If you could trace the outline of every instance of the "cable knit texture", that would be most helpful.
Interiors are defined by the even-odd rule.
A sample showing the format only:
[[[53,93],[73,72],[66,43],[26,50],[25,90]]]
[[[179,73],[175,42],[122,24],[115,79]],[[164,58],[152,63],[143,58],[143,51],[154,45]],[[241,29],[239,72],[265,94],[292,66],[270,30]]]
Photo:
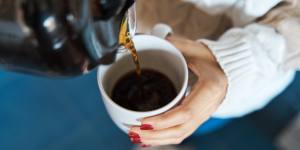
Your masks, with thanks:
[[[226,112],[221,112],[225,107],[229,107],[233,105],[245,105],[248,103],[255,103],[255,99],[249,99],[252,95],[257,93],[260,90],[265,90],[266,84],[275,79],[284,75],[281,62],[281,58],[285,49],[285,41],[282,35],[276,33],[276,29],[254,23],[253,23],[243,28],[232,28],[222,35],[218,41],[213,41],[202,39],[198,40],[198,42],[202,42],[210,48],[228,78],[228,85],[227,94],[225,99],[215,115],[221,117],[225,117]],[[237,110],[235,116],[243,116],[251,111],[240,113]],[[270,99],[266,99],[264,105],[270,101]],[[263,106],[257,106],[257,108],[253,108],[253,110],[261,108]],[[231,107],[232,111],[234,111],[234,107]]]
[[[300,1],[298,0],[288,0],[281,3],[271,10],[264,16],[258,19],[258,23],[274,28],[279,33],[283,35],[286,41],[286,49],[283,57],[283,61],[285,70],[292,68],[299,70],[300,70],[300,40],[299,42],[300,36]]]

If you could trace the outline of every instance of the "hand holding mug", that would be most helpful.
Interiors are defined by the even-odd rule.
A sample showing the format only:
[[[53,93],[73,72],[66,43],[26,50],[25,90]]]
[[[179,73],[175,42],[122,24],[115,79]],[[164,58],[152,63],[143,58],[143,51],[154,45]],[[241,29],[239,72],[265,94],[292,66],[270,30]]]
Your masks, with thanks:
[[[204,44],[195,42],[188,40],[181,40],[170,37],[165,38],[179,49],[185,58],[189,68],[198,78],[197,82],[194,85],[190,93],[179,105],[174,108],[156,116],[145,118],[142,122],[141,127],[134,127],[130,129],[129,136],[134,143],[142,143],[142,147],[163,145],[174,144],[178,144],[193,133],[198,127],[211,117],[211,116],[218,108],[225,97],[227,85],[227,78],[212,53]]]

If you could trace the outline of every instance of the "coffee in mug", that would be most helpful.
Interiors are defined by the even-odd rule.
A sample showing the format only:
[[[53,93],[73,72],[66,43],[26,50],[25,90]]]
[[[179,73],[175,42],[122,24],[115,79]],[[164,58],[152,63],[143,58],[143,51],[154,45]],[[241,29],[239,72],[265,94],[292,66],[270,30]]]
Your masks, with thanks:
[[[129,72],[119,79],[113,89],[112,95],[111,99],[117,104],[124,108],[135,111],[150,111],[158,109],[166,105],[172,101],[177,95],[176,89],[171,81],[168,77],[161,73],[152,69],[142,69],[141,74],[142,84],[139,83],[138,77],[136,72],[134,71]]]

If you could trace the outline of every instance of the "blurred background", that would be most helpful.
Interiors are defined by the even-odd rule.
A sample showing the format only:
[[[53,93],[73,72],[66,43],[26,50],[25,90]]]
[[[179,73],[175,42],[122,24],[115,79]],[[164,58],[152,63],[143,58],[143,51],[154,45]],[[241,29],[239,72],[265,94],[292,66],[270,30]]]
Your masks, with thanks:
[[[72,79],[60,80],[48,79],[0,71],[0,149],[3,150],[108,150],[128,150],[133,149],[134,145],[130,140],[112,121],[108,115],[104,106],[97,83],[97,73],[95,69],[90,74]],[[245,150],[262,149],[266,150],[287,149],[299,148],[299,118],[298,121],[298,131],[295,125],[295,119],[300,109],[300,73],[298,72],[295,79],[289,87],[272,101],[263,109],[241,118],[234,119],[229,123],[221,128],[206,135],[200,136],[192,136],[188,138],[176,148],[183,149],[228,150]]]
[[[129,138],[111,120],[106,110],[101,97],[97,82],[97,69],[88,74],[71,79],[62,80],[42,78],[2,71],[0,71],[0,150],[128,150],[137,149],[138,145],[132,144]],[[275,150],[279,149],[296,150],[300,149],[300,72],[297,72],[295,79],[282,93],[275,98],[264,108],[241,118],[234,119],[224,126],[210,133],[200,136],[192,136],[188,138],[176,147],[166,147],[160,148],[166,150],[221,150],[251,150],[255,149],[260,150]],[[165,0],[158,3],[153,0],[147,0],[147,3],[139,3],[142,1],[137,0],[138,32],[149,33],[154,25],[159,22],[168,24],[173,27],[175,37],[192,39],[205,38],[215,40],[224,32],[232,26],[231,22],[225,15],[209,16],[189,3],[183,3],[179,0]],[[207,22],[203,22],[199,19],[195,20],[193,17],[209,18]],[[214,32],[206,32],[207,28],[214,29]],[[172,1],[172,6],[168,5]]]

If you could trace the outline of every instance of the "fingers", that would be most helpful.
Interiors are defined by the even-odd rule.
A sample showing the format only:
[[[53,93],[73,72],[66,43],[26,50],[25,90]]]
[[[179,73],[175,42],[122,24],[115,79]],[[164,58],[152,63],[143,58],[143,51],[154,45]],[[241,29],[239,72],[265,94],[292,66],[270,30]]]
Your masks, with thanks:
[[[194,103],[199,97],[198,93],[193,90],[189,96],[185,98],[182,105],[179,106],[170,111],[169,111],[164,114],[144,119],[143,124],[148,123],[153,125],[154,129],[150,130],[141,130],[140,127],[135,127],[131,128],[130,132],[131,138],[140,138],[144,140],[157,140],[174,139],[185,137],[187,133],[190,134],[194,132],[198,126],[210,118],[211,114],[218,108],[213,106],[216,104],[210,103],[205,103],[208,101],[203,101],[200,99],[199,103]],[[190,107],[190,105],[194,105],[194,106],[201,111],[196,112],[193,107]]]
[[[153,146],[166,145],[175,144],[179,144],[185,139],[166,139],[164,140],[148,140],[142,141],[142,144],[140,145],[149,145]]]
[[[179,144],[185,139],[193,133],[199,126],[201,124],[207,120],[210,119],[205,117],[201,120],[190,122],[186,124],[181,125],[167,129],[157,131],[155,130],[144,131],[139,129],[138,127],[135,127],[130,130],[130,135],[134,135],[131,133],[136,132],[134,134],[139,136],[134,136],[137,138],[131,138],[132,143],[141,143],[142,148],[143,147],[153,146],[164,145],[175,144]]]
[[[195,123],[191,123],[177,126],[162,130],[141,130],[137,127],[134,127],[130,130],[129,135],[133,135],[133,133],[140,136],[134,136],[137,138],[131,138],[131,140],[137,143],[142,143],[144,144],[153,146],[171,144],[178,144],[195,131],[199,125],[199,123],[193,122]]]
[[[142,143],[142,146],[148,145],[155,146],[160,145],[177,144],[181,143],[184,139],[190,135],[204,122],[209,119],[211,115],[216,109],[216,105],[217,101],[211,101],[210,98],[214,96],[206,93],[212,90],[205,90],[204,87],[209,87],[209,82],[203,82],[203,83],[196,85],[195,89],[187,96],[179,106],[163,114],[156,116],[144,119],[142,123],[145,124],[153,124],[150,126],[155,128],[151,130],[142,130],[138,127],[133,127],[129,132],[129,136],[134,143]],[[189,117],[183,117],[187,115]]]
[[[153,128],[150,129],[156,130],[160,130],[176,126],[182,124],[186,123],[190,120],[192,120],[195,116],[198,118],[200,113],[201,114],[209,114],[213,113],[217,109],[219,105],[219,101],[214,100],[219,97],[219,94],[217,94],[219,90],[218,88],[214,87],[214,83],[207,81],[202,80],[201,82],[197,83],[196,83],[194,88],[186,98],[182,101],[180,105],[162,114],[144,119],[142,123],[141,129],[143,130],[142,126],[149,125]]]
[[[134,127],[130,129],[129,133],[132,135],[132,134],[136,134],[140,136],[135,136],[135,137],[139,137],[144,140],[156,140],[167,139],[182,138],[187,133],[187,129],[184,129],[183,126],[176,126],[174,127],[169,128],[162,130],[140,130],[139,127]]]
[[[186,107],[182,105],[180,105],[176,107],[175,108],[160,115],[144,119],[142,122],[141,130],[142,128],[143,130],[143,126],[147,125],[151,125],[152,126],[154,130],[159,130],[164,129],[178,125],[188,122],[194,115],[195,113],[195,111],[193,107]]]
[[[184,39],[179,39],[171,37],[167,37],[166,40],[168,40],[170,42],[176,47],[183,53],[184,53],[191,47],[194,42],[190,40],[185,39],[183,40]]]
[[[209,119],[205,117],[204,118],[199,120],[195,120],[191,122],[177,126],[162,130],[156,131],[158,130],[141,130],[137,127],[133,127],[130,131],[129,135],[133,135],[132,133],[139,136],[134,136],[137,138],[131,138],[131,141],[137,143],[142,143],[141,146],[146,145],[156,146],[160,145],[177,144],[181,143],[184,139],[191,135],[199,126],[201,124],[207,120]]]

